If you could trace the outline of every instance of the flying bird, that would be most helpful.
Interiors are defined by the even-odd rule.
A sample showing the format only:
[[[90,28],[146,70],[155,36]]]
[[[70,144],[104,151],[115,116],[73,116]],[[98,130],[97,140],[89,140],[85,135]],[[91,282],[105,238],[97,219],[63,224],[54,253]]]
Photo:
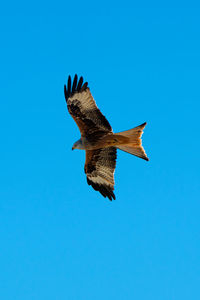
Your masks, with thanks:
[[[129,130],[116,133],[114,134],[111,126],[105,117],[98,108],[88,86],[88,83],[83,81],[82,75],[78,81],[78,75],[74,75],[73,84],[69,75],[67,86],[64,84],[64,93],[68,110],[70,114],[78,126],[81,134],[81,138],[73,144],[72,150],[76,149],[85,150],[86,156],[84,170],[87,177],[87,183],[92,186],[95,190],[100,192],[104,197],[108,197],[110,201],[115,200],[114,189],[114,173],[116,165],[117,149],[119,149],[134,155],[148,161],[149,160],[142,146],[141,136],[146,123]]]

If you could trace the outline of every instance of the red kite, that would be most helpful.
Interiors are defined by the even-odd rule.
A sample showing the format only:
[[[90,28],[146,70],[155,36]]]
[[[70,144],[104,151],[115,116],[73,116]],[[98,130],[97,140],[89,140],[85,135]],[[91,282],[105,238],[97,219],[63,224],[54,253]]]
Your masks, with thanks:
[[[109,123],[96,105],[89,88],[87,82],[83,83],[83,77],[80,77],[79,82],[76,74],[73,81],[71,85],[71,76],[68,77],[68,84],[64,86],[64,92],[69,112],[78,126],[81,133],[81,138],[73,145],[72,149],[78,149],[85,150],[86,154],[86,158],[84,170],[87,177],[87,183],[92,186],[95,190],[100,192],[104,197],[108,197],[110,200],[115,199],[114,190],[114,173],[116,165],[116,157],[117,148],[124,151],[149,161],[142,146],[141,136],[146,123],[132,129],[114,134]]]

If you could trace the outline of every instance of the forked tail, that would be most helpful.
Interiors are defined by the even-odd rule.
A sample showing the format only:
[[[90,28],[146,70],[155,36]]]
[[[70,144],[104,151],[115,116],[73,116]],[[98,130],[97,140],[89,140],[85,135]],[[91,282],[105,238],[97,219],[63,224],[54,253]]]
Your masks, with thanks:
[[[117,133],[116,132],[116,136],[121,136],[126,138],[126,142],[120,145],[116,145],[117,148],[124,151],[139,157],[144,159],[148,161],[149,160],[142,146],[142,142],[141,138],[143,131],[143,130],[146,125],[146,123],[141,124],[141,125],[129,130]]]

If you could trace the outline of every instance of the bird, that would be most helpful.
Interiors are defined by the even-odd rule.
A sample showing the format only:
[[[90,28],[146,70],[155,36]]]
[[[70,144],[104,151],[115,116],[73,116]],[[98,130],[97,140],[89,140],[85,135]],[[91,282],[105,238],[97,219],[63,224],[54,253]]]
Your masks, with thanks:
[[[148,161],[149,160],[142,145],[141,137],[144,129],[147,123],[146,122],[132,129],[116,133],[114,133],[110,124],[108,121],[98,108],[88,86],[88,82],[84,82],[83,77],[78,78],[77,74],[74,76],[73,83],[70,74],[68,77],[67,85],[64,85],[64,94],[68,110],[70,114],[78,126],[81,134],[81,138],[73,144],[72,150],[76,149],[85,150],[86,157],[84,169],[87,179],[87,183],[95,190],[101,193],[102,196],[112,201],[116,199],[114,192],[114,174],[116,166],[117,153],[117,149],[124,151]]]

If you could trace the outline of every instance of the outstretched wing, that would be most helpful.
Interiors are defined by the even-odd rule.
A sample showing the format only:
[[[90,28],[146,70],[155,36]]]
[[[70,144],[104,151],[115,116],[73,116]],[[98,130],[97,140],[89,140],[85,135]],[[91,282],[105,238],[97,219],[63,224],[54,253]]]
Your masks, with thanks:
[[[87,183],[92,186],[95,190],[100,192],[104,197],[107,197],[112,201],[113,198],[115,201],[115,196],[113,192],[114,188],[114,173],[116,165],[116,160],[117,156],[116,153],[117,151],[115,147],[109,147],[107,148],[103,148],[95,150],[86,150],[86,157],[85,168],[84,168],[87,178]]]
[[[104,134],[112,131],[112,128],[107,120],[102,114],[96,105],[94,100],[88,87],[88,83],[86,81],[83,85],[83,77],[80,77],[79,82],[76,74],[73,81],[73,84],[71,84],[71,76],[68,77],[68,84],[64,86],[64,92],[67,105],[69,112],[77,124],[82,136],[89,136],[95,134],[97,131],[99,134],[99,136],[104,135]]]

